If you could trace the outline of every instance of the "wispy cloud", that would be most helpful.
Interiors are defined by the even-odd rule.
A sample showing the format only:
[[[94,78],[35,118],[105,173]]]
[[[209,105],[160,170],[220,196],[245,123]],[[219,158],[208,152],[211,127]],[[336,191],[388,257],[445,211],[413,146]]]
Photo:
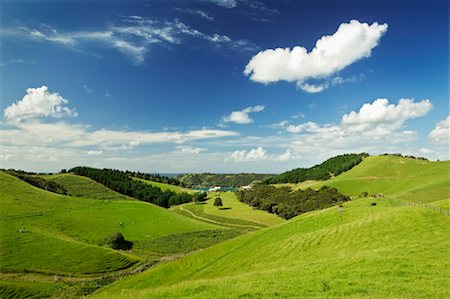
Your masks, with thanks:
[[[197,9],[183,8],[175,8],[175,10],[182,13],[187,14],[198,16],[209,21],[214,21],[214,17],[207,12],[202,10]]]
[[[43,42],[49,42],[67,47],[73,49],[80,49],[87,44],[96,44],[115,49],[130,59],[134,64],[139,65],[145,61],[145,56],[153,45],[179,45],[186,39],[195,39],[204,41],[217,47],[238,51],[255,51],[259,49],[255,44],[248,40],[242,39],[234,39],[226,35],[216,33],[208,34],[200,31],[176,19],[171,21],[163,21],[151,19],[139,16],[121,16],[120,22],[113,24],[102,30],[63,32],[47,25],[42,25],[37,28],[29,28],[25,25],[18,28],[8,28],[0,29],[0,35],[8,38],[21,38]]]

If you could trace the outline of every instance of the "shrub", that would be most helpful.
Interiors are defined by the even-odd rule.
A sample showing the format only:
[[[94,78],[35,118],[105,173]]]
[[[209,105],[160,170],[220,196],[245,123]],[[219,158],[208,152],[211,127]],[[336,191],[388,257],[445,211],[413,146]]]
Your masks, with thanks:
[[[131,241],[125,240],[124,236],[119,232],[112,236],[107,240],[107,244],[113,249],[120,250],[131,250],[133,245],[133,244]]]

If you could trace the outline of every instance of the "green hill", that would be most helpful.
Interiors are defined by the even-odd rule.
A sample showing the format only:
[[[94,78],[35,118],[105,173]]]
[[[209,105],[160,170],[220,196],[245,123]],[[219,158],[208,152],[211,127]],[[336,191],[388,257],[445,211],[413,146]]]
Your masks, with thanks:
[[[0,199],[1,209],[0,232],[0,266],[1,276],[0,291],[12,292],[8,274],[21,273],[25,275],[77,275],[98,275],[102,273],[112,273],[158,259],[166,255],[181,254],[209,246],[240,234],[229,229],[195,220],[154,205],[134,200],[104,200],[60,195],[34,187],[12,176],[0,171]],[[129,252],[112,250],[106,246],[105,239],[120,231],[126,239],[134,243],[133,250]],[[75,176],[63,175],[64,180],[83,180]],[[95,184],[86,184],[85,186],[100,188]]]
[[[223,298],[314,297],[339,298],[344,297],[361,298],[448,298],[450,294],[448,286],[450,244],[449,237],[450,218],[430,209],[401,206],[397,201],[384,198],[375,206],[371,206],[372,199],[362,199],[344,204],[343,209],[333,208],[304,214],[281,225],[250,233],[165,265],[161,265],[142,273],[115,283],[96,294],[95,298],[171,298],[178,297],[201,298]]]
[[[306,187],[319,188],[324,185],[331,186],[346,194],[357,196],[364,192],[371,194],[383,193],[384,195],[408,201],[415,202],[428,203],[450,199],[450,161],[437,162],[433,162],[417,159],[386,155],[365,158],[360,164],[348,171],[327,181],[321,182],[307,182],[297,185],[291,185],[297,188],[304,188]]]
[[[133,199],[123,195],[108,188],[101,184],[96,182],[88,177],[79,176],[74,174],[67,173],[68,174],[42,175],[35,175],[49,181],[54,181],[66,189],[68,195],[79,197],[83,197],[95,199],[116,200]]]
[[[164,191],[168,190],[171,191],[178,193],[185,192],[189,193],[193,193],[196,191],[195,190],[175,185],[147,180],[139,178],[132,178],[134,179],[151,185],[155,187],[157,187]]]

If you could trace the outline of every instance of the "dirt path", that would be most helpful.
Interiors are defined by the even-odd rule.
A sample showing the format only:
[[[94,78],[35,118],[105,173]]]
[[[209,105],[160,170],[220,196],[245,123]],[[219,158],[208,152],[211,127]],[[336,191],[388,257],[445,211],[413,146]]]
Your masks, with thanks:
[[[262,227],[247,225],[236,224],[228,223],[221,222],[207,218],[202,217],[197,215],[190,211],[186,209],[181,205],[179,206],[180,210],[184,211],[188,213],[194,218],[207,222],[217,224],[223,226],[230,226],[246,228],[258,229],[262,229]]]

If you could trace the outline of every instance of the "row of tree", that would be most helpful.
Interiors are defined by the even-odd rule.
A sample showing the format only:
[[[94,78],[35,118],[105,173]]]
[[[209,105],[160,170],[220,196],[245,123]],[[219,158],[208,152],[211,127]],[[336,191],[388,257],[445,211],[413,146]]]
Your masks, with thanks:
[[[238,174],[223,174],[201,173],[197,174],[186,174],[178,176],[177,175],[177,179],[183,184],[188,187],[194,188],[195,187],[205,188],[214,186],[227,187],[239,187],[248,185],[255,181],[263,181],[269,179],[274,175],[268,174],[242,173]]]
[[[310,168],[299,168],[274,176],[271,178],[264,181],[269,184],[286,183],[297,183],[302,182],[308,180],[326,180],[341,173],[349,170],[361,162],[362,162],[363,158],[369,156],[367,153],[362,153],[358,154],[349,154],[339,155],[329,159],[322,163],[323,164],[316,165]]]
[[[76,167],[69,170],[69,171],[79,175],[88,177],[98,182],[115,191],[125,195],[133,197],[137,199],[155,204],[166,208],[170,206],[189,202],[193,200],[193,196],[185,192],[178,193],[168,190],[164,191],[159,188],[146,183],[131,178],[127,172],[111,169],[99,169],[88,167]]]
[[[174,177],[169,177],[158,174],[145,173],[139,172],[130,171],[126,171],[126,174],[130,176],[138,178],[157,182],[174,185],[183,187],[187,187],[181,181]]]
[[[282,187],[278,188],[270,185],[258,184],[252,188],[247,190],[240,190],[235,192],[240,201],[261,210],[276,214],[286,219],[289,219],[298,215],[311,211],[326,208],[350,200],[350,197],[340,193],[337,189],[325,186],[317,191],[309,188],[305,190],[298,190],[294,191],[289,187]]]

